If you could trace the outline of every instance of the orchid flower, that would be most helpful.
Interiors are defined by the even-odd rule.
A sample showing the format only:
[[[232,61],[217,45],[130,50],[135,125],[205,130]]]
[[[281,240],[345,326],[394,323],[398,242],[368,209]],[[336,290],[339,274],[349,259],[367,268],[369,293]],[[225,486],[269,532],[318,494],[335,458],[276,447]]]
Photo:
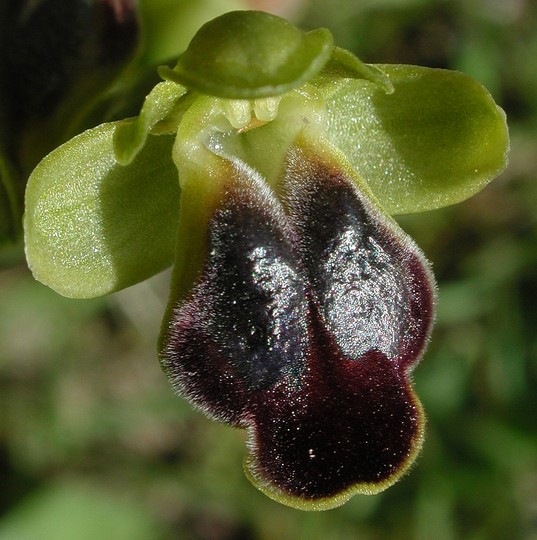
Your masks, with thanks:
[[[163,79],[148,95],[138,117],[101,125],[78,135],[46,156],[31,174],[26,194],[25,238],[28,263],[37,279],[64,295],[81,299],[108,294],[137,283],[173,264],[171,291],[159,342],[160,362],[174,389],[211,418],[248,431],[246,474],[254,484],[271,498],[299,509],[326,509],[338,506],[357,493],[374,494],[393,484],[410,468],[422,446],[425,417],[412,385],[412,372],[425,351],[435,316],[435,285],[430,265],[418,247],[391,216],[395,214],[424,211],[459,202],[478,192],[506,167],[508,136],[504,114],[481,85],[462,73],[416,66],[363,64],[355,55],[334,45],[329,30],[300,31],[285,20],[262,12],[237,10],[203,25],[173,69],[165,66],[158,71]]]

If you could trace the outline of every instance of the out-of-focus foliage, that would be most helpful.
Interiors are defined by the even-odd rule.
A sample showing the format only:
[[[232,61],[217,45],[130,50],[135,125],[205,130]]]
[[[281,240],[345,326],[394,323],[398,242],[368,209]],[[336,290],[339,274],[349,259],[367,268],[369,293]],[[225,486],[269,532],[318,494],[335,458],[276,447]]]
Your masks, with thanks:
[[[21,232],[24,191],[29,174],[40,160],[52,150],[79,133],[104,122],[136,114],[145,94],[160,80],[157,74],[157,65],[175,59],[186,47],[198,27],[209,19],[230,10],[248,7],[242,0],[149,0],[138,2],[134,0],[72,0],[66,4],[61,0],[1,0],[0,5],[0,247],[17,239]]]
[[[213,540],[286,538],[376,540],[411,538],[422,540],[496,539],[533,540],[537,539],[537,293],[537,72],[534,68],[537,49],[537,4],[529,0],[434,1],[430,0],[315,0],[305,17],[305,28],[329,27],[340,45],[353,49],[367,62],[396,62],[462,69],[483,82],[506,110],[511,126],[512,146],[509,169],[480,194],[460,205],[399,220],[433,262],[439,285],[439,316],[430,347],[415,375],[415,385],[429,416],[424,451],[411,475],[382,495],[357,497],[341,508],[323,513],[305,513],[280,506],[253,489],[236,467],[243,455],[243,434],[212,423],[173,395],[157,364],[154,342],[167,291],[167,275],[104,299],[83,302],[65,299],[33,281],[23,264],[0,273],[0,540],[83,538],[170,540],[194,539]],[[14,262],[18,254],[3,252],[0,265]]]
[[[43,156],[59,144],[102,118],[104,106],[115,82],[125,76],[127,66],[132,64],[140,47],[141,36],[138,13],[132,0],[96,1],[72,1],[68,3],[56,0],[25,1],[3,0],[0,5],[0,246],[15,239],[20,235],[24,188],[28,174]]]

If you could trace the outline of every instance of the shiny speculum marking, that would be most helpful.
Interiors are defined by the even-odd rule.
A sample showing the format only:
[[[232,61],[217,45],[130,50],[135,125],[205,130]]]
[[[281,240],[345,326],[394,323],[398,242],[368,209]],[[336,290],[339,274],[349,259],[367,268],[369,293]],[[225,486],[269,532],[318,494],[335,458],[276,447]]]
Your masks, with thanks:
[[[231,197],[215,215],[210,242],[211,248],[207,266],[212,268],[211,285],[213,311],[208,316],[208,323],[220,350],[226,357],[248,390],[257,391],[269,388],[286,376],[298,378],[305,367],[304,347],[306,339],[306,313],[305,284],[299,268],[299,260],[276,223],[265,212],[250,201],[241,201]]]
[[[290,220],[297,230],[300,239],[301,257],[307,268],[309,281],[313,287],[323,320],[334,336],[342,352],[353,359],[374,349],[401,363],[412,363],[424,347],[433,318],[433,298],[432,277],[427,262],[414,242],[394,223],[389,223],[372,204],[341,172],[320,163],[309,162],[301,155],[294,159],[302,164],[298,171],[289,170],[287,185]]]
[[[244,187],[239,190],[230,189],[211,220],[208,241],[208,255],[202,274],[187,303],[175,311],[171,329],[171,340],[165,351],[164,367],[177,387],[217,418],[244,425],[249,412],[246,406],[256,394],[285,380],[292,386],[299,384],[301,374],[306,366],[305,354],[307,310],[304,278],[297,254],[286,237],[277,201],[259,197],[254,191]]]
[[[272,196],[270,204],[257,196],[253,188],[229,191],[210,221],[207,258],[200,278],[187,302],[175,311],[164,360],[165,368],[179,389],[218,419],[249,428],[250,440],[247,466],[254,483],[272,497],[295,506],[325,508],[337,505],[356,492],[373,493],[391,484],[409,467],[421,444],[424,413],[408,382],[409,371],[422,354],[433,318],[433,282],[425,260],[413,242],[379,212],[343,173],[295,151],[289,160],[283,187],[283,206]]]

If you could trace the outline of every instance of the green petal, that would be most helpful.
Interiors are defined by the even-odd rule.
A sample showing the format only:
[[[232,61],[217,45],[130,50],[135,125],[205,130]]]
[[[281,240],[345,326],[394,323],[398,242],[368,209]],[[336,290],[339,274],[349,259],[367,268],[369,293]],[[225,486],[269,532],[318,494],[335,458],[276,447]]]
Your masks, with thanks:
[[[74,138],[51,153],[39,164],[30,177],[26,194],[25,239],[28,264],[37,279],[67,297],[85,298],[101,296],[141,281],[172,264],[178,213],[179,189],[176,169],[170,156],[174,138],[170,136],[150,137],[142,150],[128,168],[120,166],[114,156],[113,137],[120,122],[101,125]]]
[[[228,13],[205,24],[194,37],[185,53],[181,56],[174,70],[164,67],[159,71],[162,76],[205,94],[233,99],[267,97],[281,94],[311,79],[322,69],[331,56],[333,48],[332,36],[328,30],[320,29],[304,33],[282,18],[259,11],[237,11]]]
[[[122,165],[129,165],[144,145],[149,134],[154,129],[159,134],[176,132],[177,128],[173,113],[180,98],[186,93],[186,89],[176,83],[166,81],[156,85],[146,98],[139,116],[132,120],[119,124],[114,135],[114,148],[117,160]]]
[[[394,89],[391,81],[381,68],[376,65],[366,64],[349,51],[338,47],[334,47],[332,56],[321,72],[312,82],[318,86],[325,86],[324,93],[326,94],[329,86],[334,85],[338,86],[340,78],[360,79],[364,79],[375,84],[387,94],[393,93]]]
[[[487,90],[468,76],[458,72],[411,66],[379,66],[392,82],[396,91],[389,95],[375,84],[362,80],[343,80],[338,90],[328,95],[329,134],[369,186],[387,212],[394,214],[424,211],[460,202],[478,192],[506,167],[509,142],[505,114],[494,102]]]

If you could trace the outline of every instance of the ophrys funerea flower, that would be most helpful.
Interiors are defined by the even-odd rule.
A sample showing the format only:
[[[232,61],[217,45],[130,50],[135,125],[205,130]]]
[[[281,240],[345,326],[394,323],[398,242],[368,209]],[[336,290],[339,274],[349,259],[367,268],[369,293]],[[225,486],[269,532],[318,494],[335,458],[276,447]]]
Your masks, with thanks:
[[[71,140],[44,159],[32,175],[27,192],[26,238],[28,259],[36,277],[67,296],[90,297],[128,286],[174,263],[170,300],[159,345],[163,367],[175,388],[213,418],[249,430],[247,474],[260,489],[277,500],[305,510],[336,507],[355,493],[376,493],[393,483],[410,467],[422,444],[424,420],[422,408],[410,385],[411,373],[424,351],[434,316],[434,282],[426,259],[389,214],[424,210],[456,202],[475,193],[504,168],[508,141],[504,115],[484,89],[463,74],[410,66],[369,66],[334,45],[326,29],[303,34],[282,19],[259,12],[233,12],[204,25],[174,69],[161,69],[165,81],[154,87],[137,118],[99,126]]]

